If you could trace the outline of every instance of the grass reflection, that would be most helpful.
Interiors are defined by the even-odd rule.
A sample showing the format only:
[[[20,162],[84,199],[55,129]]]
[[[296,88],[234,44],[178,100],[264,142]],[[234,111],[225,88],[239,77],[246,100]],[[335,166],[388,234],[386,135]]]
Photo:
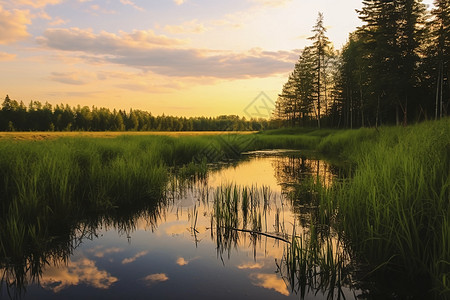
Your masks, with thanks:
[[[320,212],[316,204],[309,203],[310,223],[295,226],[303,218],[303,214],[297,213],[294,218],[284,219],[280,225],[280,208],[273,208],[275,202],[271,197],[270,188],[257,186],[243,187],[232,185],[224,185],[217,188],[214,193],[214,210],[211,218],[212,238],[216,241],[218,255],[222,260],[225,253],[229,259],[233,249],[243,245],[242,239],[249,235],[255,261],[257,257],[257,246],[263,237],[278,243],[284,250],[282,257],[274,257],[276,262],[278,276],[262,274],[252,274],[254,280],[258,279],[256,285],[274,289],[284,295],[288,290],[299,294],[303,300],[307,294],[321,292],[329,299],[336,299],[346,298],[343,289],[355,289],[353,277],[355,266],[351,259],[350,254],[343,241],[328,225],[320,223]],[[317,182],[310,180],[304,180],[303,185],[309,185],[308,189],[312,190],[317,189]],[[285,286],[281,292],[279,284],[274,285],[275,281],[280,282],[285,281]],[[298,209],[293,201],[288,207],[296,212]],[[274,219],[269,221],[268,216]],[[282,198],[286,201],[293,200]],[[286,206],[288,202],[281,205]]]

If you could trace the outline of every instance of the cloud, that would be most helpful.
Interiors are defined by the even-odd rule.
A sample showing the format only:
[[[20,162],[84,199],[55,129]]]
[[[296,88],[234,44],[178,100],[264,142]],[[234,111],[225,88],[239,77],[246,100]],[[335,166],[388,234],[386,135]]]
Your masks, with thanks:
[[[139,91],[149,93],[167,93],[184,88],[187,85],[177,82],[173,82],[173,80],[166,83],[156,84],[150,83],[143,80],[139,76],[135,76],[134,82],[129,83],[125,83],[115,84],[114,86],[118,88],[134,92]],[[186,231],[186,227],[183,227],[183,231]]]
[[[135,3],[129,0],[120,0],[121,3],[125,5],[129,5],[136,9],[140,11],[145,11],[145,9],[136,5]]]
[[[96,16],[99,14],[97,13],[106,14],[116,14],[117,12],[113,10],[111,10],[105,9],[96,4],[92,4],[94,5],[90,5],[88,12]]]
[[[95,262],[86,258],[83,258],[77,261],[70,261],[65,267],[57,266],[50,267],[45,269],[39,283],[46,289],[51,290],[56,293],[70,286],[81,284],[86,284],[101,289],[107,289],[114,283],[118,281],[118,279],[107,272],[102,270],[99,270],[95,264]]]
[[[64,20],[59,17],[57,17],[53,19],[54,20],[49,23],[50,26],[55,26],[67,24],[70,21],[68,20]]]
[[[153,47],[160,46],[174,46],[186,43],[181,40],[169,38],[163,35],[157,35],[151,30],[135,30],[130,33],[121,32],[118,34],[110,33],[102,31],[101,33],[95,34],[90,30],[84,30],[77,28],[72,28],[68,29],[46,29],[44,36],[37,39],[37,42],[50,48],[67,51],[79,51],[94,54],[109,54],[125,55],[127,51],[138,50],[146,50]]]
[[[28,37],[27,25],[31,23],[30,16],[28,11],[19,10],[15,9],[10,11],[8,10],[4,10],[0,4],[0,44],[6,44],[18,41]]]
[[[14,60],[16,56],[15,54],[11,54],[3,52],[0,52],[0,61],[9,61]]]
[[[80,74],[73,72],[64,73],[62,72],[52,72],[50,78],[51,80],[62,83],[72,85],[84,85],[88,83],[89,82],[85,79],[80,79]]]
[[[52,17],[45,12],[44,10],[41,10],[36,13],[32,15],[32,18],[38,18],[48,20],[52,20]]]
[[[47,29],[42,37],[37,38],[38,43],[50,49],[82,53],[85,60],[91,63],[112,63],[132,67],[166,76],[189,77],[237,78],[266,77],[290,71],[299,54],[288,51],[263,51],[257,48],[241,53],[203,49],[185,48],[177,47],[184,44],[183,40],[175,39],[160,35],[156,35],[152,30],[144,31],[136,30],[130,33],[121,32],[118,34],[103,32],[96,34],[89,30],[75,28],[69,29]]]
[[[203,24],[199,23],[197,19],[194,19],[194,20],[182,23],[181,25],[167,25],[163,28],[167,31],[174,34],[192,33],[196,33],[196,34],[205,32],[207,30]]]
[[[292,1],[293,0],[251,0],[254,2],[258,4],[266,6],[275,7],[283,6]]]
[[[143,251],[136,254],[136,255],[130,258],[127,258],[123,259],[122,264],[126,264],[131,263],[135,261],[139,258],[148,254],[148,251]]]
[[[156,274],[152,274],[145,277],[141,280],[147,281],[146,282],[147,285],[151,285],[169,280],[169,278],[166,274],[162,273],[158,273]]]
[[[16,5],[25,6],[30,6],[34,8],[39,8],[44,7],[48,5],[54,5],[58,4],[62,2],[62,0],[14,0],[14,4]]]
[[[254,285],[268,289],[271,289],[285,296],[289,296],[290,294],[283,279],[281,278],[276,274],[265,274],[259,273],[261,274],[251,274],[250,276],[253,281]]]
[[[185,3],[187,1],[185,0],[174,0],[174,3],[177,5],[181,5]]]

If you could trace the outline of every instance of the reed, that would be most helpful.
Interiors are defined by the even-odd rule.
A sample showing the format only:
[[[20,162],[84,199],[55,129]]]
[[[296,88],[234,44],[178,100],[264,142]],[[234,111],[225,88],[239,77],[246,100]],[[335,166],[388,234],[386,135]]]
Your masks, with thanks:
[[[370,139],[366,139],[361,131],[357,131],[354,136],[346,137],[350,142],[348,148],[343,147],[341,151],[354,160],[356,167],[352,178],[337,184],[330,190],[323,194],[322,205],[328,218],[335,213],[336,227],[350,239],[352,247],[363,261],[375,269],[389,270],[406,274],[412,280],[429,281],[428,289],[434,288],[438,294],[449,294],[450,258],[449,244],[450,238],[449,216],[450,202],[450,118],[441,121],[425,123],[406,128],[382,128],[378,131],[369,131]],[[328,137],[320,145],[326,149],[336,144],[335,137]]]
[[[292,291],[299,293],[300,299],[304,299],[310,293],[316,295],[320,292],[326,295],[327,299],[346,299],[342,289],[345,287],[351,289],[355,288],[352,276],[354,269],[351,263],[349,252],[343,247],[339,239],[328,234],[324,235],[320,234],[316,229],[315,225],[311,223],[308,231],[303,230],[299,236],[296,232],[295,225],[293,231],[290,243],[286,244],[284,254],[277,266],[278,271]]]

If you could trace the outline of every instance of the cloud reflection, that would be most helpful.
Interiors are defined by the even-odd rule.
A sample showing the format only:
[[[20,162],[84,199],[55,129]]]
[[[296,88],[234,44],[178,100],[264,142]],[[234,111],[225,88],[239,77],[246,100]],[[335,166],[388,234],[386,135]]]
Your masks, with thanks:
[[[143,278],[143,279],[146,283],[149,286],[158,283],[163,282],[169,280],[169,277],[164,273],[158,273],[156,274],[151,274]]]
[[[179,266],[184,266],[190,263],[188,262],[190,261],[185,260],[183,257],[179,257],[176,262]]]
[[[245,263],[247,264],[242,264],[237,266],[239,270],[240,269],[262,269],[263,265],[259,263]]]
[[[108,248],[102,251],[95,252],[94,255],[95,256],[101,258],[105,256],[107,254],[119,253],[124,251],[124,250],[120,248],[112,247],[113,248]]]
[[[131,263],[135,261],[139,258],[148,254],[148,251],[143,251],[136,254],[136,255],[130,258],[127,258],[123,259],[122,264],[126,264]]]
[[[114,283],[118,281],[118,279],[107,272],[103,270],[99,270],[95,264],[95,262],[86,258],[83,258],[77,261],[70,261],[67,266],[61,267],[53,266],[45,270],[40,281],[41,285],[46,289],[51,290],[56,293],[70,286],[78,285],[82,283],[101,289],[107,289]]]
[[[289,296],[289,292],[284,281],[276,274],[267,274],[257,273],[255,274],[251,274],[250,277],[253,281],[254,285],[268,289],[270,289],[274,290],[279,293],[286,296]]]

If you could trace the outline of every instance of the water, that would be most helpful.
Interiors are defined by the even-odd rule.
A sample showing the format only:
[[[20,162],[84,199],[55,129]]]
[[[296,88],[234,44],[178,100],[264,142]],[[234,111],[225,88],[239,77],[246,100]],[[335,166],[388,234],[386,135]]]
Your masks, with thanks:
[[[297,152],[271,152],[250,152],[243,161],[215,166],[206,179],[194,182],[183,182],[174,179],[167,190],[167,199],[155,209],[100,217],[95,223],[91,220],[77,226],[73,236],[61,243],[55,243],[54,250],[47,251],[37,264],[29,263],[25,270],[19,266],[0,269],[3,274],[1,298],[16,297],[26,299],[149,299],[287,299],[326,299],[330,294],[336,298],[339,293],[351,300],[358,293],[345,284],[339,288],[320,277],[309,278],[304,285],[301,278],[293,277],[286,262],[289,242],[294,229],[297,236],[308,236],[311,232],[310,224],[316,220],[317,199],[311,187],[319,181],[326,186],[338,178],[339,170],[324,161],[304,158]],[[221,186],[222,195],[247,188],[246,192],[252,195],[246,213],[242,207],[242,196],[235,215],[219,215],[226,205],[215,206]],[[333,232],[329,232],[329,241],[337,253],[343,252]]]

